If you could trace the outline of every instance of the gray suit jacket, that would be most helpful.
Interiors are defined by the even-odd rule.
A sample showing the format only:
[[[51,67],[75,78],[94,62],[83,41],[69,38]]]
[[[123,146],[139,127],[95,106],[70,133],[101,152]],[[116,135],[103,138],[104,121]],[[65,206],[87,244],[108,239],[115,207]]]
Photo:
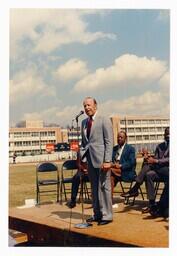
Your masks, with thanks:
[[[100,168],[103,162],[111,162],[112,160],[113,140],[113,133],[112,124],[109,118],[101,116],[97,113],[93,122],[90,135],[89,140],[87,139],[86,132],[88,118],[84,119],[81,126],[82,139],[81,150],[80,148],[81,157],[84,157],[86,153],[89,150],[90,157],[94,168]]]

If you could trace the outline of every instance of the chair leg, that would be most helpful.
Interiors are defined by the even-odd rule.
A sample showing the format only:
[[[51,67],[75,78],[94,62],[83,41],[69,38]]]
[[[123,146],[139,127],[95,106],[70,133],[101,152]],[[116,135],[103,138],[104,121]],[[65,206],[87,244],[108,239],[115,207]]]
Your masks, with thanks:
[[[159,188],[160,183],[161,182],[157,181],[155,183],[155,199],[156,199]]]
[[[57,204],[59,201],[59,183],[57,183]]]
[[[140,192],[141,195],[143,200],[144,202],[144,197],[141,187],[139,188]]]

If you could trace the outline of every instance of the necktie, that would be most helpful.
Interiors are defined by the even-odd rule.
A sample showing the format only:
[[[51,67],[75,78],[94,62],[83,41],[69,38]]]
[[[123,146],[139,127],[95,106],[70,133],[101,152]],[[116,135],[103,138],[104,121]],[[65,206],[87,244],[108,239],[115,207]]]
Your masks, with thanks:
[[[91,116],[88,120],[87,125],[87,138],[89,139],[91,129],[93,120]]]

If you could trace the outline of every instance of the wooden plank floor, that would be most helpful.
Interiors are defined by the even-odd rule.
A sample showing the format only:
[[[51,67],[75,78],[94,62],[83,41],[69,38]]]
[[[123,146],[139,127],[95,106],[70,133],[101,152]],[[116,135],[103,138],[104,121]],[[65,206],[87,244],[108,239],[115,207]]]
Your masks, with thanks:
[[[27,234],[30,242],[43,246],[99,246],[138,247],[168,247],[169,242],[168,239],[169,231],[168,233],[169,225],[168,221],[161,218],[152,219],[148,214],[141,214],[141,202],[132,206],[127,206],[120,202],[118,208],[114,210],[114,222],[104,226],[99,226],[95,222],[92,227],[84,229],[79,229],[75,227],[75,224],[82,223],[82,208],[80,204],[71,210],[67,206],[53,203],[51,204],[42,204],[42,205],[24,209],[14,208],[10,208],[9,213],[9,228],[14,229]],[[92,213],[91,204],[84,204],[84,219],[88,218]]]

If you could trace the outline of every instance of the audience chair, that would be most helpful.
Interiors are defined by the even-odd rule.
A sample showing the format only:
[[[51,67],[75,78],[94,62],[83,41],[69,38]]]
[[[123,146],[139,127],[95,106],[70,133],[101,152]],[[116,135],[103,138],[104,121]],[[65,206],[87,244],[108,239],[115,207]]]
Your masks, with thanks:
[[[38,205],[40,202],[40,194],[47,195],[51,194],[55,194],[56,196],[56,201],[59,202],[59,188],[60,184],[59,173],[57,165],[53,163],[49,162],[45,162],[40,164],[36,167],[36,201]],[[46,187],[44,188],[41,187]]]
[[[66,160],[63,164],[61,168],[61,172],[60,189],[60,203],[64,202],[63,201],[63,195],[64,193],[65,201],[67,201],[67,194],[70,193],[71,193],[72,179],[74,175],[78,170],[77,160]],[[88,190],[86,182],[83,182],[83,195],[88,196]]]
[[[130,190],[136,181],[136,176],[138,175],[135,175],[133,179],[128,181],[129,180],[124,181],[126,180],[121,180],[120,183],[121,188],[122,192],[123,193],[127,192],[124,190]],[[124,202],[124,204],[128,205],[129,204],[134,205],[135,199],[136,197],[131,198],[125,197]],[[143,200],[144,200],[144,196],[141,188],[140,186],[139,191],[140,193]],[[124,187],[124,183],[127,184],[129,185],[127,186],[125,185]],[[131,199],[133,200],[130,200]]]

